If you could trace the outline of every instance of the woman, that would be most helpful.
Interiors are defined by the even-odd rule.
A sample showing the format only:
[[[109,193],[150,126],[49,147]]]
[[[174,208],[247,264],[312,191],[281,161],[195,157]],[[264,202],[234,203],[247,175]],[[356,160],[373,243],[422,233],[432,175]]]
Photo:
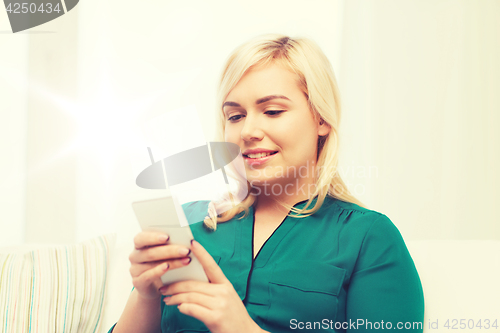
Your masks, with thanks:
[[[265,35],[254,39],[236,49],[228,60],[220,81],[219,94],[221,140],[238,144],[244,157],[246,174],[250,191],[242,203],[228,210],[227,202],[196,202],[183,206],[189,222],[204,221],[190,225],[195,239],[190,248],[168,244],[167,235],[143,231],[134,238],[136,249],[130,256],[134,288],[124,311],[113,332],[193,332],[287,332],[291,330],[305,330],[338,332],[386,329],[402,329],[421,332],[424,307],[422,290],[417,272],[400,233],[387,216],[365,208],[348,191],[337,171],[338,135],[340,116],[339,92],[330,63],[315,43],[307,39],[293,39],[280,35]],[[160,276],[167,271],[189,264],[191,254],[196,256],[203,265],[210,282],[185,281],[162,287]]]

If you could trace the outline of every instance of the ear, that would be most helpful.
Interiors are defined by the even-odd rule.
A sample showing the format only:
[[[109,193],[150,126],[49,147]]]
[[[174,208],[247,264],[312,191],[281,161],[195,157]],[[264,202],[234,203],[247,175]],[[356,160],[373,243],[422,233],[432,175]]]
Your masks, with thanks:
[[[325,136],[329,134],[331,130],[331,126],[326,123],[327,122],[322,119],[320,119],[318,129],[318,135],[321,136]]]

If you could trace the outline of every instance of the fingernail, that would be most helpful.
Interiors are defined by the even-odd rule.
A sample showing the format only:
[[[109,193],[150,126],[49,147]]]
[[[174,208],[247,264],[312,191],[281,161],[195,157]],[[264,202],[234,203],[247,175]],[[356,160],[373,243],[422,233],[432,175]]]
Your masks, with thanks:
[[[191,260],[191,259],[192,258],[189,257],[181,259],[181,262],[185,265],[189,264]]]
[[[160,293],[164,293],[167,289],[167,286],[164,286],[159,289]]]
[[[168,296],[164,298],[164,302],[167,303],[170,301],[171,297],[172,296]]]
[[[164,271],[167,271],[169,267],[169,264],[167,263],[165,263],[162,268]]]
[[[182,255],[188,255],[190,253],[190,249],[186,248],[182,247],[184,248],[180,248],[179,250],[179,254]]]
[[[167,235],[160,235],[159,237],[159,241],[162,242],[166,242],[169,238],[169,236]]]

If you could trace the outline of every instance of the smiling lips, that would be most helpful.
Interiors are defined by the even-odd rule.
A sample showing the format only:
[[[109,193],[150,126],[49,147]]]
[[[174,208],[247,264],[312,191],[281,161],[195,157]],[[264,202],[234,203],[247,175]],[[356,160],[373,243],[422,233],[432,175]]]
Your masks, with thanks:
[[[246,163],[253,166],[258,165],[265,163],[278,153],[277,151],[264,150],[260,149],[248,149],[250,150],[246,150],[243,154],[244,159]]]

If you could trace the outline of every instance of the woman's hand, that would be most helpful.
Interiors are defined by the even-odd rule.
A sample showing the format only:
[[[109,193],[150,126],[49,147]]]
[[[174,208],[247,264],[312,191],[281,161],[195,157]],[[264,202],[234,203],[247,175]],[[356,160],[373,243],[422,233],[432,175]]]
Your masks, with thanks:
[[[170,306],[177,304],[180,312],[193,317],[203,322],[212,333],[257,332],[263,332],[257,324],[252,320],[239,296],[230,282],[225,276],[220,268],[207,251],[197,242],[193,240],[191,250],[203,267],[210,283],[192,280],[173,283],[160,289],[160,292],[165,295],[173,295],[164,299],[165,303]]]
[[[146,299],[159,299],[161,296],[159,290],[163,285],[161,277],[166,271],[187,265],[192,258],[187,257],[190,253],[190,249],[184,246],[168,244],[168,235],[160,232],[150,232],[144,231],[137,234],[134,238],[134,242],[135,250],[130,254],[129,259],[131,263],[130,272],[134,286],[140,296]]]

